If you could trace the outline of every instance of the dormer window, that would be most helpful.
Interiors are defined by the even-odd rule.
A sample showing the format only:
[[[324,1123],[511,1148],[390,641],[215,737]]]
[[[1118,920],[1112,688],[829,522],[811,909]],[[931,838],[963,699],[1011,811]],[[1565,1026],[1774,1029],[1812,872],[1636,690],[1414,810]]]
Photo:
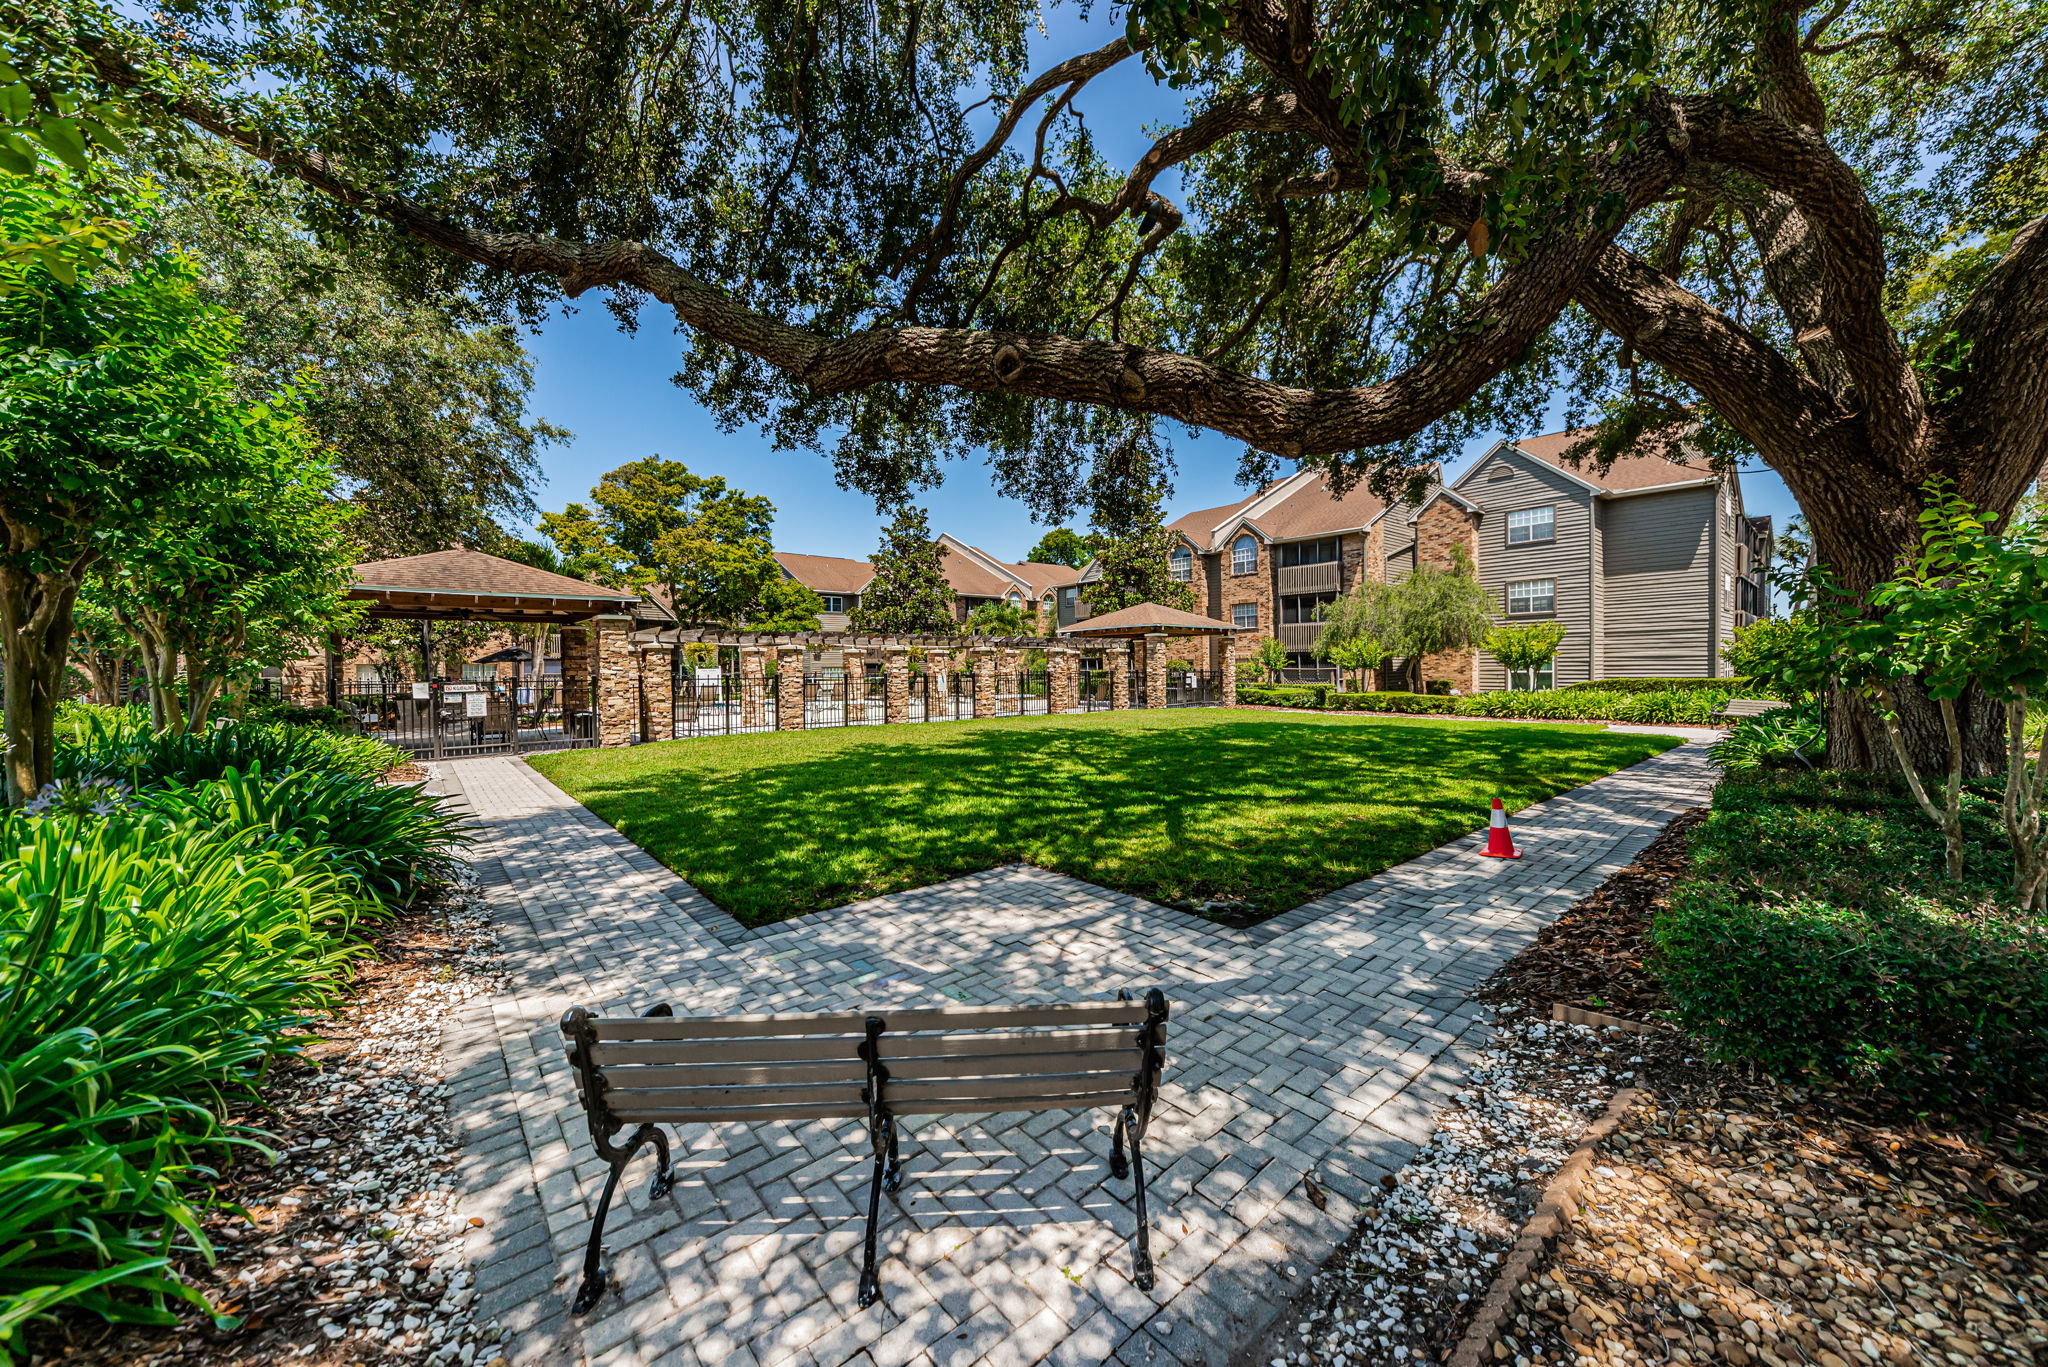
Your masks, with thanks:
[[[1169,557],[1169,577],[1176,582],[1190,582],[1192,577],[1192,558],[1190,550],[1184,546],[1178,546],[1171,551]]]
[[[1232,546],[1231,566],[1233,575],[1251,574],[1257,570],[1257,544],[1254,538],[1247,534],[1236,539]]]

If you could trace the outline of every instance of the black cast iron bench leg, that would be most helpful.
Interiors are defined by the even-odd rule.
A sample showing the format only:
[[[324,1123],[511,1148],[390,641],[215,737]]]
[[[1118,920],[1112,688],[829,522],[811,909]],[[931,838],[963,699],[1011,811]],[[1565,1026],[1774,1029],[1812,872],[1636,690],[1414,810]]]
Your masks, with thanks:
[[[871,1306],[879,1299],[877,1268],[877,1247],[880,1198],[886,1179],[892,1192],[900,1182],[900,1168],[896,1156],[897,1146],[894,1118],[884,1115],[872,1129],[871,1141],[874,1149],[874,1165],[869,1186],[863,1264],[858,1285],[857,1303],[862,1309]]]
[[[1136,1245],[1133,1264],[1133,1283],[1139,1290],[1150,1291],[1154,1286],[1154,1272],[1149,1247],[1149,1219],[1146,1194],[1146,1181],[1140,1144],[1139,1125],[1134,1110],[1126,1106],[1119,1116],[1118,1130],[1128,1144],[1129,1162],[1129,1175],[1133,1183],[1136,1224]],[[1113,1160],[1113,1175],[1123,1176],[1115,1170],[1117,1165]],[[1123,1150],[1119,1147],[1116,1157],[1121,1159]]]
[[[668,1141],[658,1127],[647,1123],[634,1132],[611,1167],[597,1209],[586,1248],[582,1281],[571,1312],[581,1315],[596,1305],[606,1290],[606,1277],[602,1262],[602,1240],[606,1221],[622,1175],[634,1155],[642,1146],[651,1143],[655,1148],[659,1164],[648,1194],[656,1200],[672,1191],[674,1180]]]

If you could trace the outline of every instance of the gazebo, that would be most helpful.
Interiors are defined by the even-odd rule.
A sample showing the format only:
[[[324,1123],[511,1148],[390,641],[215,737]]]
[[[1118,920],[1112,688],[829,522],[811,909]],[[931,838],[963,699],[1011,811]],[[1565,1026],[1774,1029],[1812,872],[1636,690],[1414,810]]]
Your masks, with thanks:
[[[1142,706],[1171,701],[1176,691],[1196,695],[1184,700],[1236,702],[1235,636],[1250,629],[1148,601],[1058,628],[1060,637],[1082,641],[1130,642],[1138,654],[1133,663],[1135,676],[1142,681]],[[1210,657],[1207,668],[1184,672],[1167,670],[1169,642],[1178,638],[1201,638]],[[1210,651],[1209,642],[1222,642],[1221,652]]]
[[[520,699],[461,684],[414,684],[409,698],[379,711],[379,724],[406,748],[444,754],[620,743],[635,730],[639,691],[638,664],[629,647],[638,593],[601,586],[478,551],[457,548],[357,565],[349,599],[366,603],[371,621],[471,622],[562,628],[562,675],[557,693],[522,718]],[[339,641],[328,642],[327,694],[330,705],[341,703]]]

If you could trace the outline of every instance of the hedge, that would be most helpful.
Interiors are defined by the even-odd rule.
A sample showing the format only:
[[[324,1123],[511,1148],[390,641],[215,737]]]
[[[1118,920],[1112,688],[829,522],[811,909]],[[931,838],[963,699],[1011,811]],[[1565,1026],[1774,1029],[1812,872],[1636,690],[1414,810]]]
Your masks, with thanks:
[[[1419,714],[1450,714],[1459,700],[1450,696],[1383,691],[1377,692],[1335,693],[1328,704],[1335,710]]]
[[[1734,696],[1753,698],[1776,698],[1778,693],[1769,685],[1753,679],[1684,677],[1678,678],[1646,677],[1642,678],[1609,678],[1566,685],[1556,691],[1628,693],[1663,690],[1731,691]]]
[[[1238,691],[1238,700],[1242,704],[1308,709],[1319,709],[1327,706],[1326,697],[1330,690],[1329,685],[1295,686],[1241,686]]]
[[[1918,1104],[2019,1105],[2048,1096],[2048,920],[2015,907],[2007,887],[1994,784],[1967,797],[1965,878],[1946,878],[1941,835],[1886,779],[1826,772],[1779,772],[1724,779],[1711,812],[1691,835],[1692,867],[1652,926],[1658,967],[1682,1022],[1724,1058],[1750,1060],[1782,1076],[1877,1087]]]
[[[1568,689],[1515,692],[1488,692],[1458,696],[1401,692],[1337,693],[1329,686],[1239,688],[1241,703],[1294,708],[1466,716],[1505,719],[1576,721],[1609,721],[1638,724],[1706,726],[1713,723],[1718,709],[1736,693],[1725,679],[1714,689],[1652,689],[1634,693],[1578,692]]]

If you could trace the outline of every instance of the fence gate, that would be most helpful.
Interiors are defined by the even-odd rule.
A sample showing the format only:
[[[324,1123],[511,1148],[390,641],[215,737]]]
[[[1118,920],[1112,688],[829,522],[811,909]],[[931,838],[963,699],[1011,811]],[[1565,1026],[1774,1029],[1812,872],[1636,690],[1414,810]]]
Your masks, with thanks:
[[[1221,701],[1221,675],[1215,671],[1169,670],[1167,674],[1167,687],[1165,705],[1169,707],[1218,705]]]
[[[364,734],[384,741],[419,759],[455,758],[473,755],[594,747],[597,742],[596,720],[587,681],[547,678],[507,685],[495,682],[463,683],[354,682],[340,695],[340,706],[352,715]]]
[[[1078,676],[1078,706],[1085,712],[1111,710],[1113,702],[1113,690],[1112,677],[1106,669],[1081,670]]]

